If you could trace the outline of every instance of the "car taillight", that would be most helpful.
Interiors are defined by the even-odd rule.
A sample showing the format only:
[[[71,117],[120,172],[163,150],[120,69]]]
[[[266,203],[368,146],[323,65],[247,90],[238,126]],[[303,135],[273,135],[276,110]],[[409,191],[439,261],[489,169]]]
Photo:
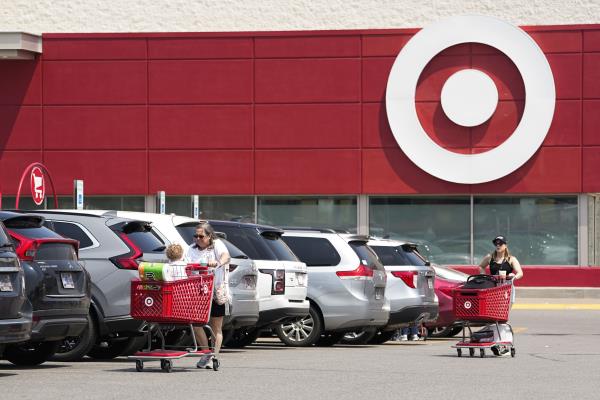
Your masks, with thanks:
[[[128,237],[125,233],[121,232],[116,232],[119,236],[129,248],[130,252],[117,256],[109,258],[117,268],[123,269],[138,270],[138,264],[137,259],[141,257],[143,253],[141,251]]]
[[[33,239],[29,239],[29,238],[11,233],[11,234],[15,240],[15,250],[19,258],[20,259],[26,261],[33,261],[36,255],[37,250],[41,243]]]
[[[412,288],[416,288],[417,286],[418,276],[418,272],[416,271],[394,271],[392,272],[391,272],[393,276],[399,278],[408,286]]]
[[[345,279],[364,280],[372,279],[374,274],[373,269],[365,265],[361,264],[354,270],[348,271],[336,271],[337,276],[341,279]]]
[[[272,277],[272,289],[271,294],[275,295],[276,294],[285,294],[285,270],[280,269],[272,270],[260,269],[259,271],[263,273],[270,274]]]

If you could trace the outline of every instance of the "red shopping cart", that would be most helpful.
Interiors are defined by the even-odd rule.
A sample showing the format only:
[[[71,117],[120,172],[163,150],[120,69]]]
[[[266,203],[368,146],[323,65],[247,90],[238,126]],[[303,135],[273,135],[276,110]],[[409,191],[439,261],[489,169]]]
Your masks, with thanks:
[[[458,357],[462,357],[462,349],[468,349],[471,357],[475,356],[475,352],[478,348],[480,357],[485,357],[485,349],[490,349],[494,355],[502,355],[508,351],[513,358],[516,352],[512,327],[508,322],[513,287],[511,282],[501,282],[495,276],[487,275],[475,275],[469,277],[465,284],[453,290],[453,309],[456,317],[462,325],[462,339],[452,347],[456,348]],[[487,326],[478,332],[472,331],[472,326]],[[467,329],[469,333],[469,338],[465,337]]]
[[[148,339],[148,347],[127,358],[136,361],[136,369],[139,373],[144,370],[144,361],[160,361],[161,369],[166,372],[172,372],[173,360],[185,357],[203,357],[213,356],[212,350],[199,350],[193,330],[193,324],[200,325],[209,331],[211,339],[215,337],[208,323],[211,309],[213,290],[213,275],[206,272],[206,268],[191,264],[186,270],[188,276],[184,279],[172,281],[136,280],[131,281],[131,316],[135,319],[143,320],[149,324],[146,334]],[[165,340],[162,329],[182,325],[189,327],[193,343],[193,347],[183,349],[165,345]],[[158,337],[161,344],[160,349],[151,349],[153,335]],[[213,357],[213,369],[218,371],[219,361]]]

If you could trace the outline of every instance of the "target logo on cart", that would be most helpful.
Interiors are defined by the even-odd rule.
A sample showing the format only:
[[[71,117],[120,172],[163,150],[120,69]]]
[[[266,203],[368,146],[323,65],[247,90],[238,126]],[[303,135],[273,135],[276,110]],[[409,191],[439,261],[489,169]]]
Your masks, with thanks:
[[[207,295],[209,291],[208,289],[208,285],[204,284],[203,286],[202,284],[202,288],[201,290],[202,294]]]
[[[535,41],[522,29],[495,18],[484,16],[457,16],[433,24],[416,33],[402,49],[395,60],[388,79],[386,93],[386,108],[389,125],[396,141],[408,158],[417,166],[431,175],[446,181],[463,184],[477,184],[492,181],[509,175],[528,161],[540,147],[549,130],[555,110],[556,96],[552,71],[545,55]],[[445,80],[440,93],[431,93],[428,101],[440,96],[439,117],[448,122],[439,131],[427,132],[418,115],[422,105],[417,94],[420,80],[429,63],[443,51],[454,46],[473,43],[487,46],[500,53],[499,59],[507,58],[522,80],[525,104],[518,124],[507,131],[508,137],[495,147],[482,146],[478,149],[469,144],[471,152],[463,153],[452,151],[453,146],[440,145],[433,138],[447,136],[453,132],[461,132],[471,136],[473,130],[488,131],[491,127],[484,125],[494,116],[501,118],[506,112],[497,108],[502,106],[498,88],[493,78],[500,79],[492,72],[471,60],[468,66],[464,65]],[[465,138],[455,137],[455,141],[465,143]]]
[[[470,301],[466,301],[464,304],[464,308],[466,309],[470,309],[472,306],[472,305]]]
[[[152,307],[154,303],[154,299],[151,297],[146,297],[144,300],[144,302],[145,306],[150,307]]]

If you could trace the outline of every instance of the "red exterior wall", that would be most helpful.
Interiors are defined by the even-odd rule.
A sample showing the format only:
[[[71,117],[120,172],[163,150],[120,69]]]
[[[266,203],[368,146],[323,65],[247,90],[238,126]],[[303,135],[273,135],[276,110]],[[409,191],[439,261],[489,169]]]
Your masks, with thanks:
[[[600,135],[595,132],[600,120],[600,26],[525,27],[546,54],[556,79],[557,97],[555,117],[548,136],[535,156],[513,174],[489,184],[463,185],[444,182],[421,171],[398,148],[387,123],[384,100],[388,73],[397,53],[416,30],[213,34],[44,34],[44,53],[39,61],[0,61],[0,172],[3,194],[14,194],[21,171],[30,161],[43,161],[53,173],[60,194],[71,194],[73,178],[85,179],[87,194],[149,194],[161,189],[170,194],[366,194],[575,193],[600,191]],[[491,48],[475,44],[465,44],[448,49],[434,58],[423,73],[417,91],[417,110],[425,130],[440,145],[461,153],[479,152],[497,145],[507,138],[518,123],[523,107],[524,91],[519,72],[509,59]],[[500,103],[493,117],[483,125],[472,129],[455,125],[443,115],[439,100],[442,84],[454,71],[468,66],[480,69],[492,76],[499,89]],[[213,164],[215,173],[197,175],[201,164]]]

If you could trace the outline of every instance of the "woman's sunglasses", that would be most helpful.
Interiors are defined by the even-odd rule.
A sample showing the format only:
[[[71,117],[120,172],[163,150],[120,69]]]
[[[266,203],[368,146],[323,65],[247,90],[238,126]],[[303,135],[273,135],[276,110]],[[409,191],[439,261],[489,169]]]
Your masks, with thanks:
[[[204,235],[194,234],[193,237],[197,239],[202,239],[206,237],[206,235]]]

